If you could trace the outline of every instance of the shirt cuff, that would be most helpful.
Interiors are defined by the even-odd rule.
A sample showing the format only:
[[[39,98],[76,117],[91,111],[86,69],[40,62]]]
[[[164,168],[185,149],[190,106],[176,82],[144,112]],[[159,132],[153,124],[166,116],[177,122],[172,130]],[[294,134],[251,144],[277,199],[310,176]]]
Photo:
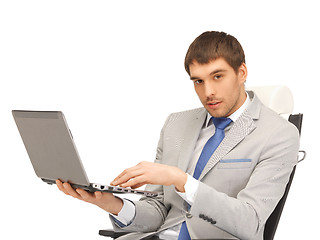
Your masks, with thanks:
[[[121,228],[122,227],[127,226],[131,224],[135,216],[135,205],[130,201],[126,199],[122,199],[123,203],[123,206],[120,212],[116,215],[110,213],[111,216],[116,220],[123,224],[124,225],[119,224]]]
[[[199,181],[194,178],[188,174],[187,173],[188,179],[187,177],[187,181],[184,187],[185,188],[185,192],[184,193],[178,192],[176,189],[177,194],[181,197],[191,206],[193,203],[195,199],[196,194],[199,186]]]

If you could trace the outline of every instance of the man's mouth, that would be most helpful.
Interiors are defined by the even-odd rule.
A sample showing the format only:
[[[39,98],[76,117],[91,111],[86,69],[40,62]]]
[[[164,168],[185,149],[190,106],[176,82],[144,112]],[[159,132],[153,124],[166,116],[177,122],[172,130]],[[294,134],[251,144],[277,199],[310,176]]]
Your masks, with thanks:
[[[207,106],[211,109],[215,109],[219,107],[222,102],[220,101],[209,101],[208,103],[207,101]]]

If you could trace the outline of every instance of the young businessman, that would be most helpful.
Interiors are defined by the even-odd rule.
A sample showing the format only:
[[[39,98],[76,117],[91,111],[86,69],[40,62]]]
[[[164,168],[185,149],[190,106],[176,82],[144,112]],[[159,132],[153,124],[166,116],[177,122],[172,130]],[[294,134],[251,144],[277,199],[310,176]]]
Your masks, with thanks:
[[[109,193],[96,192],[92,194],[80,189],[73,190],[69,184],[57,181],[58,188],[65,193],[81,200],[95,204],[111,214],[111,220],[116,231],[134,231],[120,239],[139,239],[153,235],[166,239],[204,239],[217,238],[262,240],[265,223],[283,194],[291,172],[297,161],[299,142],[298,132],[294,126],[263,105],[253,92],[246,92],[244,84],[247,77],[247,70],[243,49],[235,37],[222,32],[205,32],[195,39],[188,49],[185,60],[185,68],[194,84],[195,91],[204,107],[172,114],[167,118],[160,135],[155,162],[142,162],[135,166],[125,170],[110,184],[135,188],[147,184],[147,190],[160,192],[157,198],[144,198],[134,202],[116,197]]]

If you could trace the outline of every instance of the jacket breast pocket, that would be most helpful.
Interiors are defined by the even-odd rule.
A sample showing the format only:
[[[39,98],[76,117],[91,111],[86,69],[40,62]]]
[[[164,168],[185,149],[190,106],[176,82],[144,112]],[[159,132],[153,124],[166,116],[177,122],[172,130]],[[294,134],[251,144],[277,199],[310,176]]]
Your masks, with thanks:
[[[252,163],[252,159],[223,159],[219,161],[217,168],[220,169],[241,169],[250,168]]]

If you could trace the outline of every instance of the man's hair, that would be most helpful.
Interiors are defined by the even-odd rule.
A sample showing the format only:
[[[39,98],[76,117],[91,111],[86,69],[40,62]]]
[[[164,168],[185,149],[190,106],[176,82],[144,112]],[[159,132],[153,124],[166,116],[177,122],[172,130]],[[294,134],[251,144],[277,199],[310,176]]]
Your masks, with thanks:
[[[239,68],[243,62],[245,64],[245,55],[243,50],[240,44],[236,38],[231,35],[227,34],[223,32],[212,31],[208,31],[203,33],[194,40],[190,46],[187,52],[185,59],[185,68],[190,76],[190,71],[189,66],[195,61],[201,64],[206,64],[213,60],[215,60],[219,58],[223,58],[234,70],[237,74]]]

